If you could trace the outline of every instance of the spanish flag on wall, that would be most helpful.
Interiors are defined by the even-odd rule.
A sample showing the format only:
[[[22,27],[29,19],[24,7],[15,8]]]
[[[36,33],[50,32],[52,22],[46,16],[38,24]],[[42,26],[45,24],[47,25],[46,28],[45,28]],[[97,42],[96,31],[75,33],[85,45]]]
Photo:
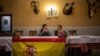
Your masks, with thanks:
[[[11,40],[13,41],[12,45],[13,43],[12,48],[12,55],[15,56],[63,56],[64,52],[65,44],[65,39],[63,38],[17,38],[19,39],[15,39]]]

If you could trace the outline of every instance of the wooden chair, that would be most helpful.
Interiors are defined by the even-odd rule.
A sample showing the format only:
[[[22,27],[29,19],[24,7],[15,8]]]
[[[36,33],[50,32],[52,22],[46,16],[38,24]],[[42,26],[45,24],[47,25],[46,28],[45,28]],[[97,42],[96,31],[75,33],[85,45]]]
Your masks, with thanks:
[[[81,48],[80,50],[81,46],[80,44],[69,44],[68,48],[69,56],[80,56],[80,52]],[[68,35],[71,36],[76,36],[77,35],[77,31],[75,30],[68,30]]]
[[[37,31],[29,31],[29,36],[36,36],[37,35]]]
[[[13,33],[13,37],[18,37],[23,36],[23,31],[22,30],[18,30]]]
[[[77,35],[76,30],[68,30],[69,36],[76,36]]]

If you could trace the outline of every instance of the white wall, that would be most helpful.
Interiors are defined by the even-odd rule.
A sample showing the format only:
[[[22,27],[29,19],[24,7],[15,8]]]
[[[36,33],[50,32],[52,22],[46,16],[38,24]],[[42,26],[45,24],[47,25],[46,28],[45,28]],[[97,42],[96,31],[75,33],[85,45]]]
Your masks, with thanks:
[[[64,27],[64,29],[68,34],[68,30],[76,30],[77,31],[77,35],[100,35],[100,27]],[[31,30],[35,31],[40,32],[38,31],[42,28],[40,27],[13,27],[13,33],[16,29],[17,30],[23,31],[23,35],[28,36],[29,35],[29,31],[33,31]],[[54,30],[56,30],[56,27],[48,27],[48,28],[50,31],[53,36],[54,34]]]

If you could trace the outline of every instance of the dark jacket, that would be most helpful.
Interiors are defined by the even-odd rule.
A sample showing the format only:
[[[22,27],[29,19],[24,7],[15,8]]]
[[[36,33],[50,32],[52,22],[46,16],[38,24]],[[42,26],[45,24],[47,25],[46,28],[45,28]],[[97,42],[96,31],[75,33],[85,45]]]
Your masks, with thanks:
[[[40,30],[38,36],[51,36],[51,35],[49,31],[48,32],[44,32]]]

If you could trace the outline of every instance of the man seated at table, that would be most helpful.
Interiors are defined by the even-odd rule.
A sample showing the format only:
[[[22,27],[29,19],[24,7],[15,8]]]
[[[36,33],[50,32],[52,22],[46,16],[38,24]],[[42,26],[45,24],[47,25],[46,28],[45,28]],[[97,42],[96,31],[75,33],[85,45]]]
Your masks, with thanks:
[[[58,25],[57,28],[58,29],[54,31],[55,36],[57,36],[61,38],[66,38],[67,36],[67,34],[65,30],[64,32],[62,25]]]
[[[48,29],[47,28],[47,24],[43,24],[41,30],[40,30],[38,35],[41,36],[51,36],[51,35]]]

